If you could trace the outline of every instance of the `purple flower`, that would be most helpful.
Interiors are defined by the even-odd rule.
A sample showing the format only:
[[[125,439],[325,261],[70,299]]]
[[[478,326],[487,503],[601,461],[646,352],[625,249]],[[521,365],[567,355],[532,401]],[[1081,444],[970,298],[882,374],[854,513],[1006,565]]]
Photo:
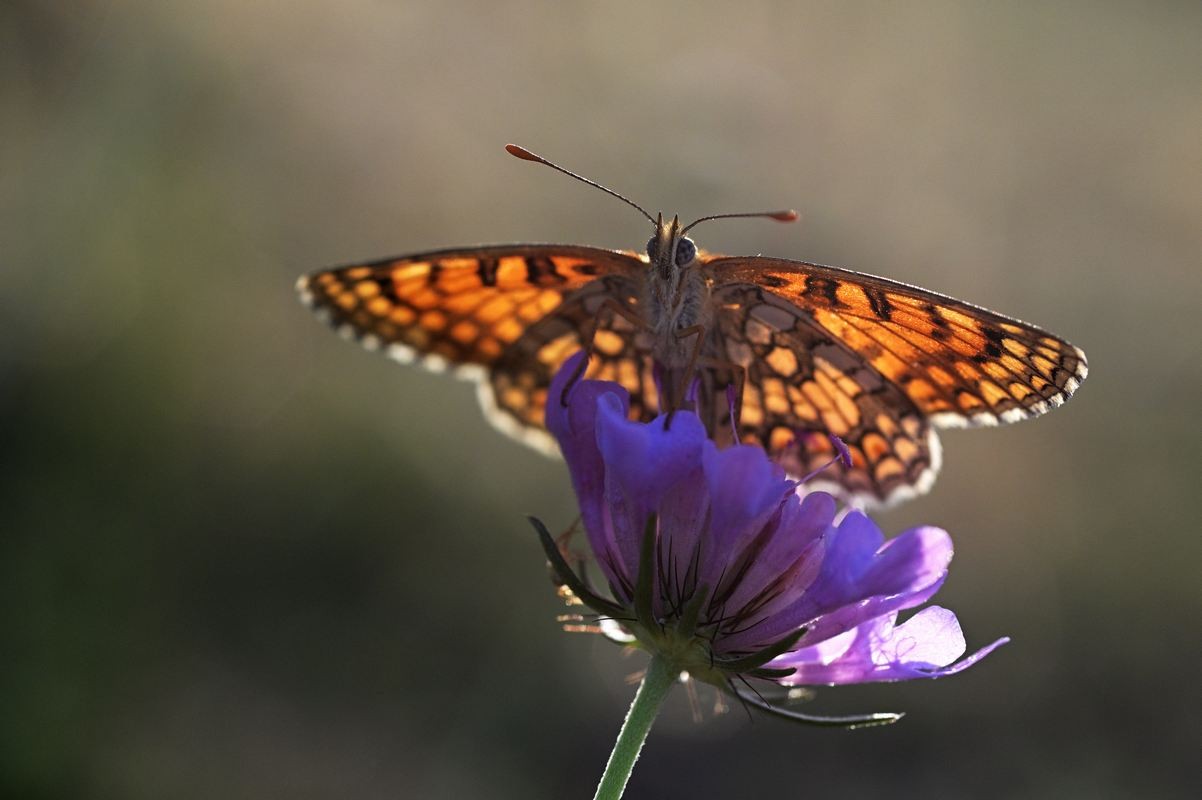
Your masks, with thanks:
[[[935,527],[915,527],[888,541],[868,516],[851,510],[838,520],[835,499],[823,492],[803,493],[760,448],[742,444],[718,450],[695,415],[684,411],[643,424],[628,420],[628,393],[614,382],[580,381],[569,389],[565,404],[558,401],[584,353],[568,360],[551,385],[546,420],[568,463],[587,537],[609,590],[608,600],[569,570],[544,532],[544,544],[566,583],[599,614],[616,619],[644,647],[695,678],[735,691],[734,678],[761,677],[786,685],[842,684],[941,677],[965,669],[1008,640],[1002,639],[964,659],[965,641],[953,612],[930,606],[897,625],[898,612],[924,604],[942,586],[953,553],[949,534]]]

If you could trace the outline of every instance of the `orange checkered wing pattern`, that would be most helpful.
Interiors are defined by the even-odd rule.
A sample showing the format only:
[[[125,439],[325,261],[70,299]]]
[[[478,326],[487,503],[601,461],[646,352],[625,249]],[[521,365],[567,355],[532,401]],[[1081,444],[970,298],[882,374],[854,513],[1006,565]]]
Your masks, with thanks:
[[[747,370],[739,411],[741,438],[765,444],[793,474],[804,474],[829,462],[834,452],[823,434],[839,435],[851,449],[852,467],[832,466],[819,477],[845,496],[863,505],[889,504],[927,490],[940,466],[939,442],[933,428],[999,424],[1039,415],[1065,402],[1085,377],[1088,368],[1082,350],[1035,327],[970,304],[907,285],[838,268],[771,258],[712,256],[703,265],[712,277],[717,336],[714,356]]]
[[[632,306],[636,303],[639,276],[647,264],[632,253],[563,245],[512,245],[446,250],[331,268],[302,277],[297,287],[302,299],[342,335],[403,363],[418,362],[431,369],[453,368],[458,374],[481,380],[481,399],[491,421],[506,432],[542,449],[555,449],[543,428],[543,409],[551,377],[566,358],[581,347],[606,299]],[[645,357],[634,355],[632,337],[620,339],[608,355],[599,345],[613,340],[602,334],[590,374],[623,381],[642,401]]]

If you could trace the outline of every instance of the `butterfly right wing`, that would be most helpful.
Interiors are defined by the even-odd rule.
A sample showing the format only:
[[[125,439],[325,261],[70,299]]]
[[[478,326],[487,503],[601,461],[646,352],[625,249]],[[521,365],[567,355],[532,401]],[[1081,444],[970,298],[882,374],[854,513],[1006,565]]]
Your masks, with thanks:
[[[648,333],[612,310],[615,304],[637,315],[640,283],[625,276],[609,274],[566,296],[558,307],[530,327],[491,365],[487,387],[482,383],[480,399],[491,422],[506,433],[540,449],[554,451],[555,446],[543,429],[546,403],[559,401],[548,394],[551,380],[568,357],[592,344],[585,378],[620,383],[630,394],[630,417],[647,422],[658,413],[658,394],[652,368],[653,352]]]
[[[296,287],[303,301],[342,335],[372,350],[381,350],[400,363],[418,362],[430,369],[456,368],[459,373],[482,379],[481,369],[489,376],[481,384],[481,399],[492,422],[504,431],[545,450],[550,440],[542,431],[545,390],[555,369],[585,341],[594,310],[609,296],[631,305],[645,264],[633,253],[564,245],[503,245],[437,251],[321,270],[301,278]]]

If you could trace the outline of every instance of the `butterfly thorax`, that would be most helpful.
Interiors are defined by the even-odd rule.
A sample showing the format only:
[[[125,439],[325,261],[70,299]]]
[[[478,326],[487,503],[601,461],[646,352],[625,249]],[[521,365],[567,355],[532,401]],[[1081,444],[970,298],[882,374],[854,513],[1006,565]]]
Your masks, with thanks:
[[[649,261],[644,289],[645,320],[654,339],[655,358],[668,369],[687,366],[695,345],[692,336],[682,334],[699,326],[703,329],[710,327],[709,285],[698,266],[695,244],[684,236],[677,216],[667,222],[660,213],[657,223],[656,235],[648,242],[647,249]]]

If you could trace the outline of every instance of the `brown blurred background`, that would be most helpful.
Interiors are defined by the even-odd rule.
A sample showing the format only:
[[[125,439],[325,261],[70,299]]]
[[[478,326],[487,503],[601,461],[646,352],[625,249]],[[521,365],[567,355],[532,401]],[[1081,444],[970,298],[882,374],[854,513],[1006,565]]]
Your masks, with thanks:
[[[840,264],[933,288],[1041,324],[1085,348],[1093,373],[1075,400],[1046,418],[1005,428],[945,434],[945,468],[931,495],[879,518],[890,534],[922,521],[949,528],[959,553],[939,601],[957,610],[973,647],[1008,633],[1015,641],[969,672],[948,681],[820,690],[812,712],[909,711],[890,729],[850,733],[800,728],[734,711],[693,724],[683,691],[654,731],[630,797],[1097,797],[1197,797],[1200,747],[1202,384],[1202,6],[1193,3],[764,3],[722,4],[104,2],[10,1],[0,5],[0,525],[0,791],[10,797],[589,797],[633,690],[623,680],[643,663],[598,640],[557,631],[558,606],[524,513],[564,527],[575,514],[564,467],[502,438],[481,419],[470,385],[396,366],[338,340],[294,300],[296,275],[332,263],[476,242],[551,241],[637,248],[648,235],[645,221],[617,202],[503,153],[515,140],[658,209],[687,216],[793,205],[804,215],[800,225],[723,221],[698,232],[703,247]]]

